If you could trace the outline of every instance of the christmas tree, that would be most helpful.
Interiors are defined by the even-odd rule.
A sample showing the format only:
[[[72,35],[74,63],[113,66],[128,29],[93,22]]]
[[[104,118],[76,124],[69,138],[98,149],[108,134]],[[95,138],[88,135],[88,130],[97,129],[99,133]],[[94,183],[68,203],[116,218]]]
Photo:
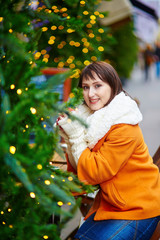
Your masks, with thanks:
[[[42,83],[40,88],[37,88],[33,81],[35,77],[41,75],[41,69],[46,66],[46,62],[37,58],[38,49],[40,45],[41,28],[36,30],[34,25],[37,20],[44,21],[49,13],[42,14],[36,11],[29,1],[6,0],[1,2],[0,15],[0,85],[1,89],[0,102],[1,111],[0,118],[0,158],[1,162],[0,179],[0,239],[32,240],[45,239],[60,239],[60,230],[63,226],[73,215],[77,208],[79,203],[75,201],[72,192],[90,191],[90,188],[79,182],[73,174],[56,169],[49,164],[50,161],[53,157],[54,152],[58,150],[59,137],[57,131],[46,131],[46,125],[53,129],[53,121],[59,112],[67,112],[67,107],[73,105],[78,102],[80,94],[77,89],[75,98],[71,99],[69,103],[59,104],[59,94],[55,92],[50,91],[51,86],[62,83],[68,77],[74,73],[68,72],[54,76],[47,82]],[[56,216],[61,215],[63,220],[58,224],[49,224],[49,220],[52,213]],[[69,212],[60,207],[64,204],[69,206]],[[54,16],[49,20],[54,20]],[[48,4],[48,1],[44,1]]]

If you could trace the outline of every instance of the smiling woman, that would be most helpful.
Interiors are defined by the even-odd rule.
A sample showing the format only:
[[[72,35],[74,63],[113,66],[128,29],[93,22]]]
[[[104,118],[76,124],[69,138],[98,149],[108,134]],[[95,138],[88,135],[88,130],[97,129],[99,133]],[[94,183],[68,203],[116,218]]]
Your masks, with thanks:
[[[160,193],[160,176],[158,167],[154,164],[144,140],[139,124],[142,120],[142,115],[135,101],[122,89],[122,85],[118,75],[114,68],[110,64],[103,62],[94,62],[84,68],[81,74],[79,85],[83,90],[84,103],[78,106],[76,110],[71,112],[75,116],[81,118],[90,126],[87,129],[77,121],[72,121],[66,116],[61,116],[57,122],[60,133],[66,141],[68,148],[67,152],[68,170],[74,172],[83,183],[95,185],[100,187],[95,198],[93,205],[86,216],[84,222],[75,236],[75,239],[90,239],[95,240],[99,239],[103,240],[112,239],[116,240],[123,239],[130,239],[149,240],[153,233],[160,218],[160,203],[159,199]]]
[[[91,110],[95,111],[100,109],[106,105],[107,104],[111,97],[111,88],[108,83],[107,83],[103,81],[95,74],[94,73],[94,78],[90,78],[86,79],[84,77],[82,84],[84,100],[85,102]]]

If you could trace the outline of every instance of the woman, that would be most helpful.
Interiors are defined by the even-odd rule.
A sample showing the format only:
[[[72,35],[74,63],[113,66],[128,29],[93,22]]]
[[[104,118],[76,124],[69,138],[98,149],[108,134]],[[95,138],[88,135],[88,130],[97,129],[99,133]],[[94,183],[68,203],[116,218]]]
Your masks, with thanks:
[[[93,240],[122,239],[138,239],[149,240],[153,233],[160,218],[160,177],[158,167],[154,164],[147,147],[144,141],[142,133],[138,124],[142,121],[142,116],[135,101],[132,99],[123,91],[121,82],[115,70],[110,64],[103,62],[94,62],[83,69],[81,76],[79,86],[83,88],[84,104],[80,105],[77,110],[73,111],[73,114],[84,119],[90,127],[86,129],[76,121],[72,121],[66,116],[61,116],[57,123],[61,129],[61,133],[68,144],[68,155],[69,165],[68,170],[77,173],[79,179],[87,184],[99,185],[99,190],[95,198],[94,204],[85,218],[85,221],[80,228],[75,236],[75,239],[89,239]]]

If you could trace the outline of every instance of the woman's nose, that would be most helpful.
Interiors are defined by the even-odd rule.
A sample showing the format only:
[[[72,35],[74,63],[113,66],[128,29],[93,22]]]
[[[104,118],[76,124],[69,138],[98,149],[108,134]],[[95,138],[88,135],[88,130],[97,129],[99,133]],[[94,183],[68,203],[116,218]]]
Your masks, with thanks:
[[[88,93],[89,97],[90,97],[94,96],[95,91],[94,90],[91,86]]]

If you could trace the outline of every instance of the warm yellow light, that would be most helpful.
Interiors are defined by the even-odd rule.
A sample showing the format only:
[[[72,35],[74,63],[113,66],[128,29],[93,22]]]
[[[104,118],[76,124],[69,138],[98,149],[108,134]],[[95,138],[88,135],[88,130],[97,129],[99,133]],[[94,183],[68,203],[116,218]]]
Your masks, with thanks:
[[[22,90],[21,89],[17,89],[17,94],[20,95],[22,94]]]
[[[70,28],[66,30],[68,31],[66,32],[70,33],[75,32],[75,30]]]
[[[55,40],[57,38],[55,36],[51,36],[50,38],[51,40]]]
[[[51,178],[55,178],[54,175],[51,175]]]
[[[47,58],[43,58],[43,60],[42,61],[47,63],[48,61],[48,59]]]
[[[39,59],[40,55],[41,57],[41,52],[36,52],[34,56],[35,59]]]
[[[57,6],[52,6],[53,11],[55,9],[57,9]]]
[[[25,91],[28,91],[28,88],[26,86]]]
[[[9,33],[12,33],[14,31],[11,29],[9,29]]]
[[[69,96],[70,98],[74,98],[76,96],[72,93],[70,93]]]
[[[89,47],[90,43],[88,42],[84,42],[84,45],[85,47]]]
[[[15,87],[15,85],[13,83],[11,86],[10,84],[10,89],[14,89]]]
[[[64,67],[64,63],[63,62],[59,62],[58,65],[59,68],[63,68]]]
[[[62,179],[62,182],[65,182],[65,179]]]
[[[27,123],[25,127],[28,128],[29,128],[29,125]]]
[[[91,59],[92,61],[96,61],[97,59],[97,57],[96,56],[92,56]]]
[[[31,198],[35,198],[35,196],[36,196],[34,192],[30,192],[30,196]]]
[[[48,30],[48,28],[46,27],[42,27],[42,31],[44,32]]]
[[[92,25],[96,23],[96,21],[94,20],[90,20],[90,22]]]
[[[58,201],[57,203],[60,207],[61,205],[62,207],[63,203],[62,201]]]
[[[3,220],[2,224],[5,225],[6,224]]]
[[[43,127],[46,128],[46,124],[44,124]]]
[[[67,205],[70,206],[71,204],[71,202],[68,202]]]
[[[41,117],[41,121],[45,120],[43,119],[45,118]]]
[[[102,52],[103,50],[104,52],[104,47],[100,46],[99,45],[98,50]]]
[[[35,108],[31,107],[30,110],[32,114],[36,114],[37,110]]]
[[[43,168],[41,164],[38,164],[37,167],[40,171],[42,168]]]
[[[100,29],[99,27],[98,32],[103,33],[104,33],[104,31],[101,27]]]
[[[60,10],[63,12],[66,12],[67,10],[68,9],[64,7]]]
[[[86,38],[82,38],[82,42],[87,42],[87,39]]]
[[[41,54],[44,54],[42,55],[46,54],[47,51],[45,50],[41,50]]]
[[[93,13],[97,16],[100,14],[98,13],[100,12],[96,11]]]
[[[2,210],[1,212],[2,216],[4,213]]]
[[[95,15],[92,15],[91,14],[90,19],[95,20],[96,18],[96,16]]]
[[[72,47],[75,43],[73,40],[69,42],[69,43]]]
[[[60,11],[57,9],[55,9],[54,12],[57,13]]]
[[[65,27],[61,25],[57,28],[60,30],[63,30],[64,28]]]
[[[92,33],[90,33],[89,36],[90,38],[94,38],[95,35]]]
[[[87,48],[83,48],[82,50],[84,53],[88,53],[88,49]]]
[[[68,179],[69,181],[73,181],[73,177],[69,176]]]
[[[13,228],[13,225],[9,225],[9,228]]]
[[[86,60],[84,61],[84,65],[86,65],[86,66],[90,64],[90,61]]]
[[[15,154],[16,150],[15,146],[10,146],[10,149],[9,150],[11,154]]]
[[[46,235],[43,236],[44,239],[48,239],[48,236]]]
[[[79,42],[75,42],[75,46],[78,47],[80,46],[80,43]]]
[[[84,16],[85,15],[88,15],[90,13],[87,11],[83,11]]]
[[[86,2],[82,0],[81,2],[80,0],[80,4],[84,5],[85,3]]]
[[[73,63],[72,63],[68,66],[72,69],[75,68],[75,64]]]
[[[3,17],[0,17],[0,22],[4,21],[3,20]]]
[[[51,28],[51,30],[56,30],[57,28],[57,26],[53,25]]]
[[[8,212],[11,212],[13,210],[10,208],[8,208]]]
[[[52,45],[56,42],[54,40],[50,39],[48,42],[48,44]]]
[[[101,18],[104,18],[104,15],[103,14],[99,14],[100,19]]]
[[[88,28],[92,28],[92,25],[90,23],[85,26]]]
[[[44,181],[46,185],[50,185],[52,183],[48,180],[46,180]]]

